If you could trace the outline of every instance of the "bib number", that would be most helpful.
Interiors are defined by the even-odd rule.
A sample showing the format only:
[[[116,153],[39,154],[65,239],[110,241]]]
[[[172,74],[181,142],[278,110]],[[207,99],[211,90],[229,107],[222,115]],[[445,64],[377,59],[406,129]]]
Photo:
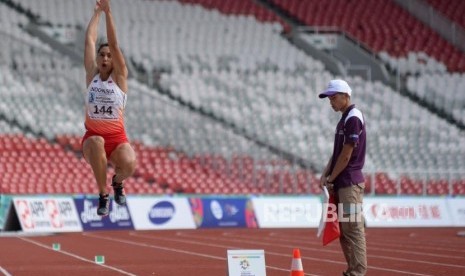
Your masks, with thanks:
[[[113,115],[112,106],[107,106],[103,105],[99,107],[98,105],[94,105],[94,114],[101,114],[105,115],[107,112],[109,115]]]
[[[115,106],[113,105],[103,105],[95,104],[90,106],[89,105],[89,109],[88,113],[90,118],[100,120],[117,120],[119,116]]]

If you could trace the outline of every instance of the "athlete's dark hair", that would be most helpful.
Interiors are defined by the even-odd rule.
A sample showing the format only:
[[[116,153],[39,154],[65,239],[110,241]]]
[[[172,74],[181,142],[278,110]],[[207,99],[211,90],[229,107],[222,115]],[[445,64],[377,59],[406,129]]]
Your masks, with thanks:
[[[98,54],[100,52],[101,48],[109,46],[109,44],[107,43],[103,43],[99,45],[97,52]]]

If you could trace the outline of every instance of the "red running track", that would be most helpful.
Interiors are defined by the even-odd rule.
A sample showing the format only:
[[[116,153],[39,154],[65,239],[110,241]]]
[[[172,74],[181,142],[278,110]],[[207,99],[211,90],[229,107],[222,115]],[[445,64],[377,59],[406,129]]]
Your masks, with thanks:
[[[305,275],[340,275],[346,267],[338,241],[324,247],[317,238],[315,229],[206,229],[201,230],[127,231],[101,231],[34,236],[21,235],[0,237],[0,275],[57,275],[61,276],[88,275],[151,275],[164,276],[181,275],[196,276],[203,275],[214,276],[227,274],[227,263],[226,250],[231,249],[264,249],[267,276],[289,275],[293,248],[300,248]],[[368,228],[367,233],[369,275],[383,276],[400,275],[465,275],[465,237],[457,237],[458,228],[427,228],[379,229]],[[105,265],[99,265],[94,262],[95,255],[105,255]],[[53,251],[52,243],[61,243],[61,251]]]

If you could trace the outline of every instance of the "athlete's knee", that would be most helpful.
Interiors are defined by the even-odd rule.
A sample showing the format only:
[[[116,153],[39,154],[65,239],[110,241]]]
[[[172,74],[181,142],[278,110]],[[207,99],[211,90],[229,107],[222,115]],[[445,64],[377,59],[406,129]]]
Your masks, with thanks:
[[[99,136],[91,136],[86,139],[83,145],[83,150],[85,155],[100,155],[98,154],[105,156],[105,150],[104,145],[105,143],[103,138]]]
[[[85,140],[84,145],[85,148],[98,149],[104,149],[104,143],[105,145],[104,139],[100,136],[92,136],[90,137],[89,137]]]
[[[132,175],[134,172],[136,168],[137,163],[135,157],[131,155],[132,156],[125,156],[120,159],[119,166],[126,176],[127,175]]]

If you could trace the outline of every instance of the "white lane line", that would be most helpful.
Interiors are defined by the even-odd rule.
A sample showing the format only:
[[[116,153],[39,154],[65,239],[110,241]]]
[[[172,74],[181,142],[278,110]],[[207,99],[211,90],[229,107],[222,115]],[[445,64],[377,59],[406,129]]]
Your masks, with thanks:
[[[275,242],[271,243],[266,243],[249,240],[251,239],[243,240],[233,239],[229,238],[227,239],[215,238],[211,238],[201,237],[183,234],[183,236],[205,240],[230,241],[228,242],[235,241],[245,243],[264,245],[272,246],[276,246],[286,248],[294,248],[294,246],[277,245]],[[402,274],[422,276],[433,276],[428,274],[417,273],[401,270],[392,269],[369,265],[369,269],[384,271],[392,272]],[[305,257],[300,257],[303,259],[315,260],[315,261],[346,265],[346,263],[344,262],[333,261],[331,260],[319,258]],[[323,250],[307,247],[301,247],[299,248],[311,251],[321,252]],[[272,255],[284,256],[283,254],[275,253]],[[404,261],[404,259],[395,259],[400,261]],[[332,251],[335,253],[341,253],[338,251]],[[368,257],[372,257],[371,253]],[[425,263],[430,263],[429,261]]]
[[[372,254],[369,254],[368,258],[373,258],[386,259],[400,261],[400,262],[417,263],[432,265],[461,268],[465,268],[463,265],[449,264],[442,262],[438,262],[426,261],[404,258],[392,257],[388,256]],[[233,237],[238,237],[244,239],[250,240],[250,237],[245,237],[240,235],[236,235]],[[416,252],[408,251],[403,251],[403,253],[406,253],[414,255],[415,253]],[[314,250],[316,249],[306,247],[307,249],[315,251],[323,252],[323,250]],[[391,252],[390,250],[377,248],[376,250],[382,251],[386,251]],[[274,241],[278,240],[285,241],[289,241],[296,242],[292,240],[272,239]],[[435,254],[426,254],[426,253],[422,255],[425,255],[437,257]],[[270,238],[264,238],[263,239],[267,240]],[[324,251],[328,253],[329,250]],[[371,249],[371,247],[368,248]]]
[[[184,239],[175,239],[164,237],[159,237],[161,238],[151,236],[143,235],[136,233],[129,234],[131,235],[139,237],[152,239],[159,240],[169,240],[176,241],[180,243],[185,243],[201,245],[214,247],[227,248],[232,248],[225,246],[221,246],[216,243],[196,242],[191,240],[187,241]],[[402,274],[422,276],[433,276],[429,274],[424,274],[405,271],[387,268],[373,266],[369,266],[368,268],[378,270],[385,271]],[[342,262],[325,259],[308,257],[301,257],[302,259],[323,262],[345,266],[348,265],[344,262]],[[266,254],[276,256],[289,257],[289,255],[287,254],[278,253],[270,251],[266,251]],[[201,239],[206,240],[215,240],[226,241],[222,239],[211,238],[207,238],[201,237]],[[240,242],[253,243],[258,243],[256,242],[252,242],[242,241]],[[265,244],[274,246],[275,244],[267,243]],[[179,233],[178,236],[184,236],[181,234]],[[285,271],[290,272],[287,268]],[[184,235],[190,237],[194,236]],[[229,241],[235,241],[233,240],[226,240]],[[304,274],[307,275],[313,275],[311,274]],[[199,236],[194,238],[200,238]],[[286,247],[285,245],[281,247]]]
[[[105,237],[85,233],[85,236],[94,237],[92,238],[102,239],[124,243],[137,246],[152,248],[164,250],[179,253],[209,258],[226,261],[228,259],[224,257],[220,257],[212,255],[200,253],[197,252],[171,248],[167,247],[154,245],[146,243],[136,242],[125,240],[115,238]],[[266,265],[267,268],[275,270],[290,272],[290,270],[277,267],[271,266]],[[133,236],[138,237],[137,233],[130,232],[129,235]],[[304,275],[315,276],[319,276],[321,275],[311,274],[306,273]],[[158,238],[161,240],[167,240],[171,238]]]
[[[370,244],[382,246],[386,248],[388,246],[394,248],[402,248],[415,249],[431,251],[431,250],[436,251],[444,251],[458,253],[465,253],[465,250],[454,249],[441,247],[433,246],[427,246],[409,245],[408,243],[398,244],[388,244],[380,242],[369,241]],[[460,257],[456,255],[447,255],[453,257],[451,258],[456,258],[465,259],[465,257]]]
[[[54,250],[49,246],[23,237],[17,237],[22,240],[36,245],[46,249],[72,257],[80,260],[86,262],[96,265],[101,266],[120,273],[126,275],[136,276],[136,275],[126,271],[119,269],[115,267],[103,264],[98,264],[93,260],[87,259],[78,255],[62,250]]]
[[[413,248],[431,250],[447,251],[452,252],[461,253],[465,253],[465,250],[455,249],[449,247],[431,246],[424,246],[424,243],[419,245],[417,244],[419,243],[411,242],[403,242],[400,244],[389,244],[389,246],[395,248],[395,247],[406,248]],[[277,234],[279,233],[270,232],[268,235],[273,237],[276,236],[283,238],[292,238],[287,235]],[[369,244],[382,245],[384,248],[386,245],[385,243],[371,240],[369,240]],[[449,255],[446,257],[450,258],[465,259],[465,257],[461,257],[454,255]],[[292,237],[294,241],[298,240],[307,243],[308,241],[309,240],[300,239],[296,239]]]
[[[7,270],[0,266],[0,272],[3,273],[4,276],[12,276]]]
[[[153,245],[144,243],[136,242],[129,241],[115,238],[105,237],[100,236],[88,233],[83,233],[84,236],[90,237],[98,239],[102,239],[107,240],[114,241],[131,245],[139,246],[158,249],[163,250],[179,253],[182,253],[190,255],[198,256],[216,259],[219,260],[226,260],[226,258],[207,254],[199,253],[191,251],[183,250],[179,249],[175,249],[167,247]]]
[[[431,253],[421,252],[409,250],[392,249],[388,248],[382,248],[373,246],[369,246],[369,250],[374,250],[391,252],[402,253],[406,253],[410,255],[429,256],[433,257],[437,257],[451,259],[465,259],[465,257],[461,256]],[[321,243],[297,238],[293,239],[278,238],[275,236],[272,238],[267,238],[265,237],[260,239],[271,240],[278,240],[288,242],[295,242],[313,245],[321,245]],[[241,235],[235,235],[232,237],[247,238]],[[369,245],[373,244],[372,243],[367,241],[368,246]]]
[[[435,246],[446,246],[448,245],[457,247],[457,243],[456,241],[452,241],[451,238],[456,238],[456,237],[455,233],[446,237],[446,238],[442,237],[438,237],[436,234],[434,239],[431,239],[431,236],[435,236],[430,234],[428,236],[424,234],[420,236],[413,233],[414,234],[408,237],[403,236],[401,237],[395,237],[395,242],[398,243],[402,244],[406,243],[410,243],[418,245],[422,245],[424,242],[428,242],[430,245]],[[382,237],[378,236],[373,236],[373,239],[379,242],[383,241]]]
[[[133,233],[129,233],[129,235],[136,237],[154,240],[158,240],[167,241],[167,240],[181,243],[197,245],[206,246],[224,249],[233,249],[237,247],[234,245],[228,246],[220,245],[209,243],[192,241],[192,240],[187,241],[183,239],[179,239],[163,237],[157,237],[149,236],[137,233],[138,232],[131,232]],[[290,255],[283,254],[266,251],[266,254],[269,255],[283,256],[290,257]],[[272,266],[266,265],[267,268],[269,268],[282,271],[290,272],[290,270],[288,269],[280,268]],[[318,276],[320,275],[306,273],[303,275]],[[336,263],[344,264],[345,266],[345,263],[334,261]],[[176,233],[176,235],[180,236],[183,234],[179,233]]]

